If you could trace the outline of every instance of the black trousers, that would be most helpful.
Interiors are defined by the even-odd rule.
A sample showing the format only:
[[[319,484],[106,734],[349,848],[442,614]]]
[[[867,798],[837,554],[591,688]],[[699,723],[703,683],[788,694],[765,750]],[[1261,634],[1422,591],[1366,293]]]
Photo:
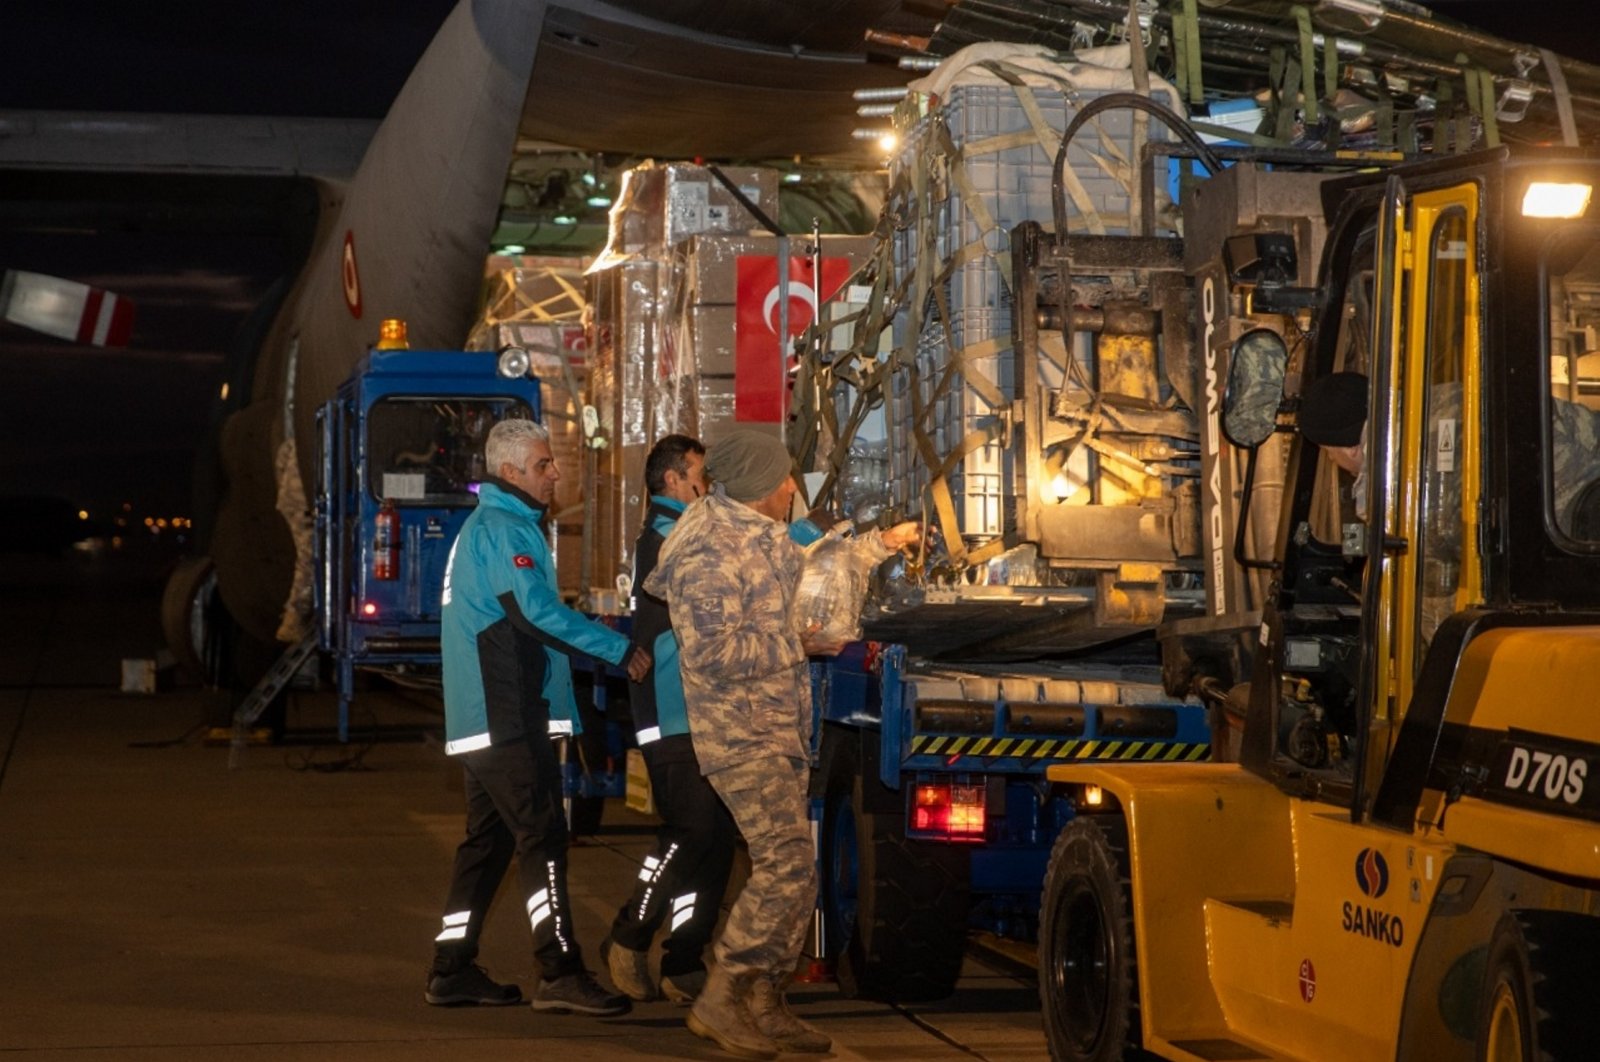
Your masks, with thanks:
[[[668,926],[660,969],[662,976],[670,977],[704,969],[703,952],[713,935],[726,889],[739,832],[717,793],[701,774],[688,735],[675,735],[642,747],[662,825],[628,902],[623,905],[613,923],[612,936],[621,946],[640,951],[648,950],[657,931],[664,923]]]
[[[568,835],[561,794],[560,768],[552,741],[542,733],[462,754],[467,811],[466,836],[457,850],[441,933],[435,940],[435,972],[453,972],[475,960],[483,919],[514,854],[517,860],[522,899],[532,931],[535,955],[546,980],[582,971],[583,963],[569,910],[566,880]]]

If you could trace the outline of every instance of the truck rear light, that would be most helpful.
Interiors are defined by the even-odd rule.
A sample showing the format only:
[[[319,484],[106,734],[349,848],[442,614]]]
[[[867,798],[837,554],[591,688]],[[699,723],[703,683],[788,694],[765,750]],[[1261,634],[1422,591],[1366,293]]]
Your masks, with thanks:
[[[940,784],[918,784],[915,789],[911,824],[913,831],[953,840],[980,841],[984,839],[986,823],[985,791],[983,786]]]

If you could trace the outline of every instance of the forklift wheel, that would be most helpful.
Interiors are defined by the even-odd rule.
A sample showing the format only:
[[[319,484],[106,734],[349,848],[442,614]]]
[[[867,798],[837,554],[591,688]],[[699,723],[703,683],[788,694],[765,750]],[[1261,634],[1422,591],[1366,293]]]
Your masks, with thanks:
[[[1061,1062],[1109,1062],[1144,1058],[1139,1009],[1134,930],[1128,891],[1125,828],[1120,818],[1083,816],[1068,823],[1055,842],[1044,885],[1039,939],[1041,1004],[1047,1040],[1052,1058]]]
[[[1600,943],[1600,924],[1592,917],[1568,912],[1510,911],[1501,917],[1491,941],[1479,1007],[1476,1057],[1485,1062],[1563,1062],[1594,1057],[1594,1046],[1600,1039],[1600,1022],[1594,1013],[1592,957]]]

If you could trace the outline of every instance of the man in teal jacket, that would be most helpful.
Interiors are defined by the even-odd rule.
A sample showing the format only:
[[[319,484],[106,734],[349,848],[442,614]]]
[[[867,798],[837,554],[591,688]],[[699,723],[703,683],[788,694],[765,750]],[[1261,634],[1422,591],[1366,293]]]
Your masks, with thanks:
[[[567,835],[557,758],[550,735],[578,730],[568,654],[583,653],[616,665],[626,658],[629,677],[642,678],[650,668],[649,653],[629,647],[625,636],[568,608],[560,601],[551,553],[540,524],[559,476],[544,428],[528,420],[506,420],[494,426],[485,444],[486,467],[495,473],[480,486],[478,507],[468,518],[450,553],[442,594],[442,645],[447,751],[463,766],[467,807],[466,837],[457,850],[452,880],[424,998],[433,1005],[507,1005],[522,1001],[520,987],[495,983],[475,962],[483,919],[514,853],[517,857],[521,887],[542,977],[531,1004],[535,1009],[602,1015],[625,1013],[629,1001],[602,989],[585,969],[573,929],[566,886]]]
[[[614,985],[632,999],[653,1000],[659,991],[675,1002],[691,1002],[707,979],[703,954],[715,931],[738,839],[737,828],[717,793],[703,777],[693,749],[678,666],[678,648],[666,602],[642,589],[666,540],[687,505],[707,494],[704,445],[690,437],[674,433],[657,441],[646,459],[645,482],[651,498],[635,551],[633,642],[650,650],[655,663],[651,677],[629,689],[638,745],[645,761],[661,823],[652,852],[647,855],[631,896],[619,909],[602,949]],[[671,917],[662,952],[659,987],[649,968],[649,950],[655,934]]]

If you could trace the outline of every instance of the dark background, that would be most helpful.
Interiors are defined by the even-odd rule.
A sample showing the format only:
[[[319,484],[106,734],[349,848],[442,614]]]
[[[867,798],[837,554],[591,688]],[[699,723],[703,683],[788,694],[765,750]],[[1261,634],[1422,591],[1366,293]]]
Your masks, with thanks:
[[[0,207],[32,198],[40,182],[82,181],[82,198],[118,202],[93,224],[43,221],[26,231],[0,226],[0,269],[22,269],[70,278],[129,296],[138,307],[133,338],[124,351],[80,347],[0,321],[0,495],[58,495],[89,511],[95,520],[189,517],[194,454],[206,435],[235,336],[245,318],[277,280],[296,271],[304,247],[283,200],[292,194],[272,182],[232,178],[108,177],[0,172]],[[380,120],[455,0],[275,0],[259,3],[8,0],[0,17],[8,52],[0,67],[0,109],[317,117]],[[194,209],[198,200],[215,203],[208,212]]]
[[[24,269],[81,280],[134,298],[138,315],[130,348],[112,352],[77,346],[0,323],[0,495],[60,494],[104,521],[126,511],[136,525],[145,517],[189,516],[193,458],[208,431],[230,348],[245,317],[275,282],[295,271],[302,250],[277,201],[288,194],[265,181],[243,196],[235,179],[115,178],[126,214],[110,225],[43,224],[23,233],[0,225],[0,269]],[[0,18],[7,50],[0,68],[0,108],[292,116],[379,119],[455,0],[276,0],[256,4],[150,0],[7,0]],[[1564,0],[1448,0],[1431,5],[1438,12],[1495,33],[1600,62],[1600,34],[1591,4]],[[30,182],[68,177],[0,172],[0,209],[25,197]],[[218,195],[221,220],[197,225],[185,208],[204,195]],[[108,187],[104,177],[85,182],[85,197]]]

